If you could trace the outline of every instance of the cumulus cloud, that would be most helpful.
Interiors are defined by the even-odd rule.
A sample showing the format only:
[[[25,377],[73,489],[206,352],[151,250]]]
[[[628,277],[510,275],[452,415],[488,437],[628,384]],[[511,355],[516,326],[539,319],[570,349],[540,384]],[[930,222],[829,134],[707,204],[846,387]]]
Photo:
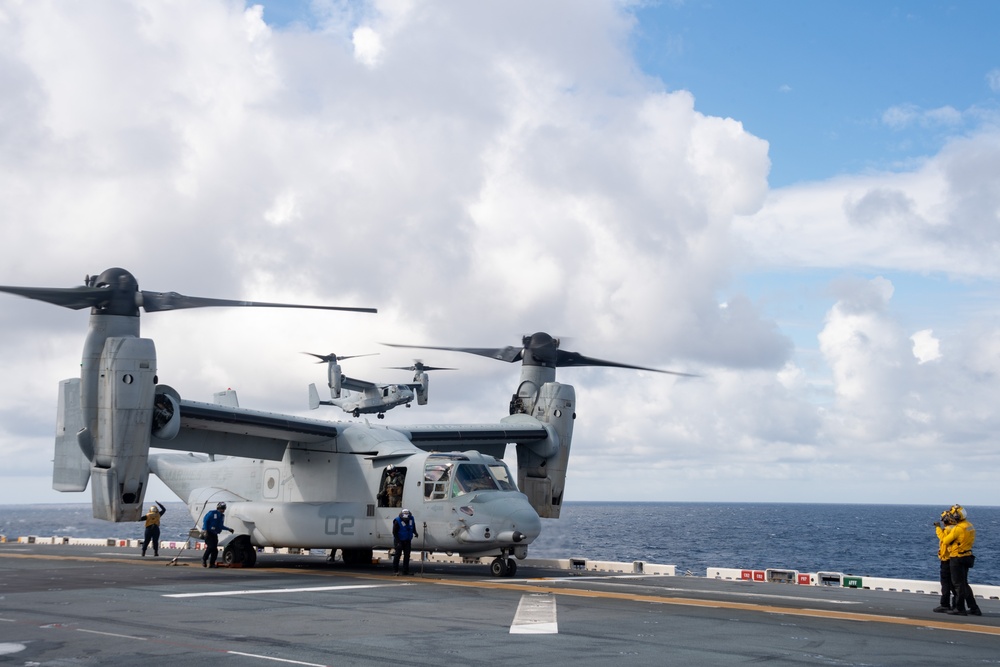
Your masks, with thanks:
[[[916,332],[910,337],[913,343],[913,354],[921,364],[936,360],[941,358],[940,345],[940,341],[933,336],[933,331],[929,329]]]
[[[387,366],[406,365],[415,355],[375,347],[376,342],[480,346],[505,346],[538,329],[573,338],[565,346],[592,356],[701,374],[700,380],[580,368],[559,376],[578,385],[579,413],[568,491],[570,498],[634,498],[638,488],[659,489],[643,499],[825,499],[890,474],[905,450],[918,462],[912,477],[934,478],[933,449],[963,440],[984,463],[994,461],[985,434],[995,429],[989,398],[996,397],[1000,336],[988,322],[960,333],[899,322],[890,278],[866,276],[835,286],[808,361],[761,302],[733,285],[735,273],[756,270],[941,271],[961,277],[996,278],[998,136],[987,131],[957,140],[912,172],[858,176],[768,191],[768,145],[736,120],[705,115],[689,91],[669,91],[639,72],[629,48],[635,21],[619,2],[521,4],[317,3],[315,27],[270,28],[260,8],[225,2],[182,0],[169,6],[135,2],[65,5],[22,3],[8,7],[0,24],[0,205],[8,221],[0,251],[6,284],[69,286],[112,265],[132,269],[144,289],[257,300],[378,306],[378,317],[308,312],[190,311],[144,315],[142,331],[156,341],[160,377],[194,400],[234,386],[246,407],[305,413],[305,387],[323,376],[300,352],[383,355],[351,361],[353,376],[389,381]],[[86,315],[7,296],[1,314],[0,449],[14,474],[43,476],[49,467],[56,382],[77,372]],[[509,364],[445,354],[424,360],[463,369],[434,381],[430,406],[387,414],[387,423],[495,421],[504,415],[518,370]],[[849,459],[875,455],[876,472]],[[906,491],[880,486],[882,501]],[[902,108],[897,122],[916,123]]]
[[[990,90],[995,92],[1000,91],[1000,68],[989,71],[986,75],[986,80]]]
[[[912,171],[843,177],[822,182],[798,185],[771,192],[765,205],[751,216],[740,216],[735,225],[739,236],[754,249],[754,258],[772,266],[796,266],[873,268],[920,272],[938,271],[957,276],[997,278],[998,274],[994,258],[1000,236],[998,221],[1000,196],[988,183],[1000,175],[1000,132],[988,127],[971,136],[953,139],[937,154]]]

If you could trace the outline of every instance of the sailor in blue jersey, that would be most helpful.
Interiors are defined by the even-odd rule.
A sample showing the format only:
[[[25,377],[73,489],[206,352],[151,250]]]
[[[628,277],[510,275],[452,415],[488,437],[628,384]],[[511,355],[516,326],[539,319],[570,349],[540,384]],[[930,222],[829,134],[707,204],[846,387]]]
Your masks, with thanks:
[[[208,567],[215,568],[218,552],[218,537],[222,530],[227,530],[232,534],[234,530],[224,525],[224,513],[226,509],[226,502],[219,502],[217,506],[216,510],[209,511],[204,517],[203,524],[204,537],[206,544],[205,554],[203,556],[203,567]]]
[[[400,575],[399,564],[401,552],[403,556],[403,575],[410,575],[409,566],[411,551],[411,540],[418,535],[414,518],[408,509],[404,509],[393,521],[394,552],[393,561],[394,575]]]

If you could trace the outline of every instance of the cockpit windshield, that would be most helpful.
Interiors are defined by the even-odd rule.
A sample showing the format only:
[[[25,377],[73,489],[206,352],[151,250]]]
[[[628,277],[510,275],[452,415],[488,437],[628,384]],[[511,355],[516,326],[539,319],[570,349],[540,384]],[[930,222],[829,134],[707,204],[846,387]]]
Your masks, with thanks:
[[[452,496],[456,497],[470,492],[487,490],[494,491],[500,489],[490,474],[487,466],[480,464],[465,463],[457,466],[452,486]]]
[[[489,468],[497,482],[501,490],[506,491],[517,491],[517,488],[509,469],[504,463],[499,461],[496,463],[490,464]]]
[[[509,471],[503,463],[487,464],[469,462],[467,458],[461,457],[457,460],[443,460],[433,455],[425,463],[424,484],[424,495],[426,500],[442,500],[480,491],[517,491]]]

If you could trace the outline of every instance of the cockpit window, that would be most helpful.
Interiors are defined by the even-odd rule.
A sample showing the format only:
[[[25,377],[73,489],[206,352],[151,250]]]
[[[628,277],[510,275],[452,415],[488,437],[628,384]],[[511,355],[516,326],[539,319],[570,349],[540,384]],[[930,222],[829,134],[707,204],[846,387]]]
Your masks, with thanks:
[[[516,485],[511,475],[510,471],[505,464],[499,462],[488,466],[496,480],[501,490],[506,491],[517,491]]]
[[[442,500],[448,497],[451,469],[453,464],[447,463],[435,462],[428,460],[425,466],[424,485],[424,491],[425,499],[430,500]]]
[[[453,497],[476,491],[487,490],[499,490],[496,483],[484,464],[458,464],[452,486]]]

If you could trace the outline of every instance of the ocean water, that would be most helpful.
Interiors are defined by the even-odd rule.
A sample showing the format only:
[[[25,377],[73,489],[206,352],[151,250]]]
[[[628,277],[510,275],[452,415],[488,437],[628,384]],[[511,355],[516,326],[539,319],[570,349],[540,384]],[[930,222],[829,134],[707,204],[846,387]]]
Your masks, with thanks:
[[[861,576],[938,580],[939,568],[936,556],[938,542],[932,525],[944,508],[929,506],[841,504],[641,503],[574,502],[564,505],[560,519],[543,519],[543,534],[529,548],[529,558],[580,558],[623,562],[640,561],[675,565],[680,572],[703,576],[709,567],[752,569],[778,568],[810,572],[836,572]],[[94,519],[88,504],[60,504],[56,505],[0,505],[0,533],[10,540],[27,535],[135,539],[142,538],[142,523],[114,524]],[[971,583],[1000,585],[1000,507],[966,507],[977,531],[975,568],[970,572]],[[183,503],[165,503],[168,509],[161,523],[161,539],[183,541],[194,524]]]

